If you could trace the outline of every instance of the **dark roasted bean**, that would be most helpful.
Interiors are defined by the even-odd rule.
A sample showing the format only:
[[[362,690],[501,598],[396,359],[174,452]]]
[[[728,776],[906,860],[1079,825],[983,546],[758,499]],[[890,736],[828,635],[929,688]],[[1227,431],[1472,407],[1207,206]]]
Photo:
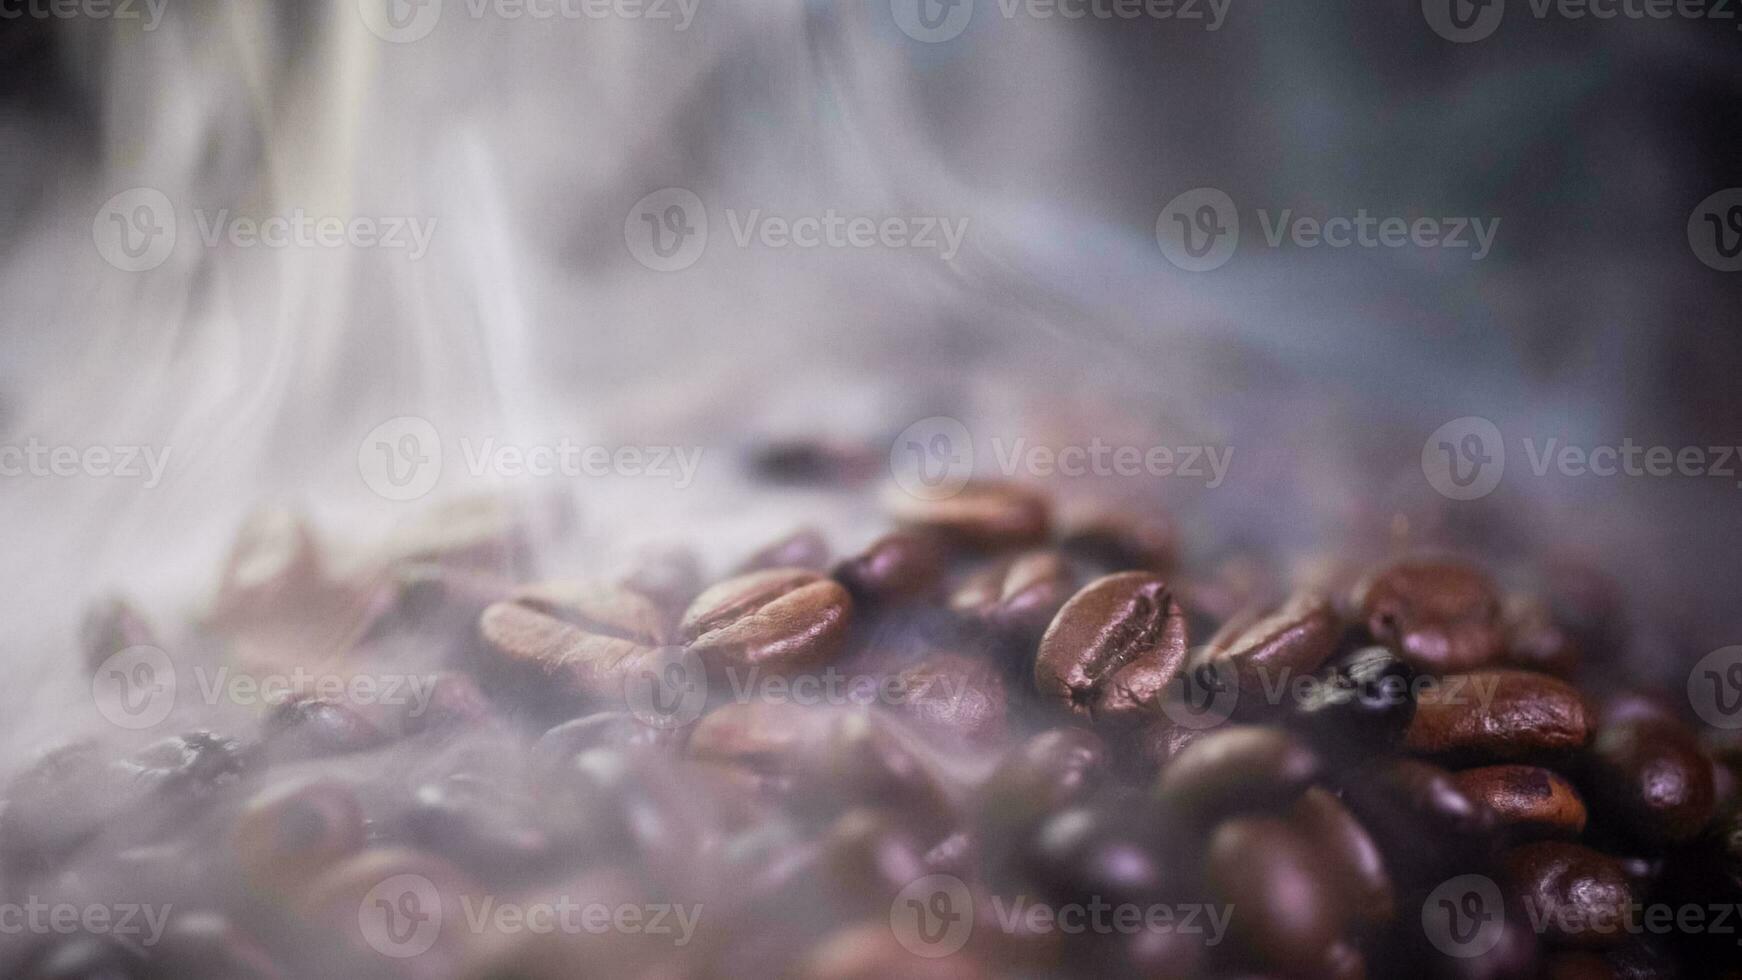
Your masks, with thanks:
[[[902,670],[892,681],[888,691],[894,708],[923,727],[982,744],[1003,740],[1006,731],[1007,697],[1003,675],[984,659],[957,653],[940,653],[928,657]]]
[[[1128,806],[1101,804],[1076,806],[1060,811],[1040,824],[1023,858],[1023,869],[1029,880],[1052,900],[1062,903],[1086,903],[1094,901],[1147,905],[1163,901],[1170,887],[1178,887],[1178,869],[1170,869],[1162,830],[1149,815]]]
[[[1467,566],[1451,562],[1418,560],[1397,562],[1372,574],[1358,586],[1356,603],[1373,636],[1422,670],[1437,674],[1468,671],[1491,665],[1502,652],[1504,639],[1498,594],[1492,582],[1482,573]]]
[[[1077,582],[1062,557],[1055,551],[1028,552],[997,563],[972,575],[955,590],[948,601],[951,610],[969,622],[977,624],[999,636],[1031,643],[1043,633],[1059,609],[1072,595]]]
[[[861,443],[842,440],[791,438],[760,443],[749,451],[748,466],[757,477],[770,483],[804,485],[840,485],[858,482],[870,476],[877,467],[876,454],[867,446]]]
[[[1387,758],[1335,775],[1343,792],[1342,799],[1378,843],[1396,880],[1400,885],[1447,877],[1448,870],[1487,850],[1496,821],[1493,812],[1459,788],[1449,771],[1414,759]]]
[[[1292,702],[1286,721],[1315,743],[1340,750],[1371,754],[1391,749],[1402,739],[1417,710],[1414,690],[1415,670],[1385,647],[1372,647],[1335,658],[1321,670],[1303,696]]]
[[[1381,926],[1391,921],[1395,912],[1395,890],[1378,845],[1354,815],[1326,789],[1314,787],[1307,790],[1289,811],[1288,817],[1294,827],[1313,849],[1322,855],[1354,920],[1370,928]]]
[[[829,547],[821,532],[814,527],[805,526],[769,543],[751,554],[733,570],[733,576],[771,569],[796,568],[820,571],[827,566],[829,559]]]
[[[1187,746],[1162,772],[1155,789],[1156,797],[1168,811],[1204,823],[1235,812],[1276,810],[1290,805],[1321,773],[1320,759],[1304,743],[1280,729],[1252,726],[1234,726],[1213,732]]]
[[[236,820],[232,843],[250,885],[260,892],[271,894],[298,891],[327,867],[362,848],[365,841],[364,813],[354,793],[341,782],[326,781],[296,785],[287,784],[265,790],[249,801]]]
[[[1518,846],[1502,854],[1502,862],[1513,896],[1535,922],[1541,922],[1545,939],[1552,944],[1579,947],[1615,946],[1628,936],[1626,924],[1630,919],[1633,894],[1624,872],[1613,859],[1581,845],[1556,841],[1543,841]]]
[[[1137,736],[1136,753],[1139,772],[1145,775],[1152,774],[1166,766],[1188,746],[1211,732],[1213,727],[1196,728],[1182,725],[1167,717],[1161,717],[1145,726]]]
[[[727,670],[750,667],[793,669],[826,662],[834,656],[844,640],[852,611],[852,599],[840,584],[803,569],[774,569],[732,578],[706,590],[689,606],[680,628],[683,639],[710,670]]]
[[[277,757],[292,758],[340,754],[370,750],[387,743],[389,737],[356,709],[342,700],[320,697],[292,696],[275,705],[263,723],[263,732],[268,741],[268,752]]]
[[[896,532],[877,539],[859,554],[841,561],[832,572],[833,577],[845,587],[857,602],[869,604],[892,603],[929,594],[936,586],[943,572],[945,557],[939,542],[926,535],[904,532]]]
[[[931,532],[973,548],[992,549],[1032,546],[1044,540],[1050,532],[1050,507],[1045,495],[1022,484],[995,482],[971,482],[954,496],[936,500],[924,500],[903,496],[896,499],[896,516],[903,523],[918,529]]]
[[[1547,769],[1522,765],[1495,765],[1466,770],[1455,775],[1454,780],[1464,793],[1488,806],[1496,815],[1499,826],[1516,839],[1551,838],[1576,838],[1584,829],[1587,817],[1586,807],[1579,793],[1568,780]]]
[[[1127,571],[1145,571],[1165,575],[1172,571],[1177,551],[1177,534],[1171,523],[1159,518],[1144,519],[1117,512],[1107,512],[1074,523],[1061,539],[1061,548],[1071,557],[1095,567],[1103,574]]]
[[[1297,676],[1317,670],[1334,650],[1343,628],[1329,601],[1318,594],[1299,594],[1277,610],[1225,635],[1214,636],[1208,645],[1205,660],[1219,671],[1230,674],[1238,685],[1242,704],[1265,701],[1267,692],[1284,690]]]
[[[1187,641],[1184,616],[1165,583],[1153,574],[1134,572],[1108,576],[1089,584],[1061,608],[1041,642],[1034,672],[1039,692],[1074,713],[1093,720],[1135,725],[1155,712],[1165,689],[1186,661]]]
[[[1007,861],[1033,828],[1050,813],[1086,798],[1100,786],[1108,769],[1107,745],[1091,731],[1075,728],[1060,728],[1039,733],[1008,752],[978,791],[974,803],[975,820],[989,857],[996,862]]]
[[[248,767],[249,761],[240,743],[234,739],[200,731],[161,740],[139,751],[121,764],[142,783],[158,787],[163,791],[180,795],[200,795],[234,783],[239,780]]]
[[[1694,734],[1670,719],[1647,717],[1605,725],[1592,741],[1590,767],[1584,783],[1603,818],[1618,821],[1624,831],[1642,846],[1656,848],[1690,841],[1707,825],[1715,810],[1715,798],[1711,763]]]
[[[485,881],[518,880],[542,869],[550,861],[551,841],[524,806],[516,806],[511,796],[485,781],[464,776],[453,776],[419,788],[405,820],[408,838],[433,853],[437,853]]]
[[[1217,898],[1234,909],[1229,930],[1241,944],[1242,952],[1268,967],[1288,974],[1323,975],[1348,917],[1343,899],[1314,846],[1286,821],[1275,817],[1238,817],[1223,822],[1210,837],[1206,860],[1206,877]]]
[[[1446,677],[1418,695],[1416,713],[1405,735],[1405,748],[1415,752],[1469,759],[1508,761],[1568,752],[1582,747],[1590,738],[1589,712],[1578,690],[1550,675],[1502,668]]]
[[[532,747],[534,761],[544,767],[566,767],[574,755],[596,748],[654,749],[677,746],[679,734],[676,730],[649,725],[627,712],[600,712],[558,725],[545,732]]]

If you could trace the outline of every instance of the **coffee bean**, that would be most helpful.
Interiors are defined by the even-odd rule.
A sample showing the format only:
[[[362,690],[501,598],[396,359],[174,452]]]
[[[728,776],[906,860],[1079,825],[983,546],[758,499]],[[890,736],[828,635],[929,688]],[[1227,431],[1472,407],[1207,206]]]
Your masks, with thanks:
[[[845,813],[828,829],[823,842],[823,866],[845,906],[872,913],[885,913],[902,888],[928,874],[925,862],[925,848],[919,839],[895,817],[871,808],[855,808]]]
[[[1322,975],[1348,917],[1344,901],[1315,847],[1286,821],[1276,817],[1252,816],[1229,819],[1216,828],[1207,846],[1206,877],[1218,900],[1234,909],[1229,929],[1244,955],[1269,968],[1291,975]]]
[[[108,658],[125,649],[136,646],[161,646],[154,631],[142,613],[121,597],[113,596],[98,601],[85,611],[79,630],[79,641],[86,668],[94,671]]]
[[[575,754],[597,748],[628,749],[632,750],[676,748],[680,743],[680,731],[648,725],[628,712],[599,712],[588,716],[571,720],[547,730],[531,748],[534,764],[547,768],[567,766]]]
[[[1186,661],[1187,643],[1184,616],[1165,583],[1149,573],[1133,572],[1108,576],[1089,584],[1060,609],[1041,641],[1034,674],[1039,692],[1077,715],[1097,721],[1134,725],[1156,712],[1164,690]]]
[[[1656,848],[1691,841],[1709,822],[1716,808],[1712,765],[1695,735],[1680,724],[1665,718],[1639,718],[1603,726],[1593,740],[1585,785],[1604,819],[1614,819],[1629,836],[1645,847]]]
[[[1328,599],[1307,592],[1294,597],[1277,610],[1224,635],[1211,638],[1204,661],[1235,679],[1240,689],[1242,706],[1250,702],[1263,703],[1269,690],[1277,690],[1297,676],[1316,670],[1333,653],[1343,628]]]
[[[1056,552],[1043,550],[1024,553],[981,570],[964,581],[950,597],[949,606],[957,615],[1002,637],[1031,643],[1043,633],[1061,606],[1072,596],[1077,582],[1062,557]]]
[[[554,683],[563,695],[595,700],[621,699],[624,679],[667,639],[663,615],[651,600],[631,590],[580,583],[550,583],[521,590],[512,600],[491,605],[480,618],[479,629],[488,647],[509,667],[526,671],[543,681]]]
[[[1342,754],[1357,753],[1369,755],[1391,749],[1402,739],[1417,710],[1414,688],[1416,671],[1385,647],[1372,647],[1337,657],[1320,670],[1304,696],[1292,702],[1286,722],[1316,744]]]
[[[839,563],[832,572],[833,577],[847,589],[856,602],[871,605],[898,602],[926,595],[933,590],[942,574],[945,560],[941,546],[930,536],[904,532],[896,532],[877,539],[862,552]]]
[[[1584,829],[1587,817],[1586,807],[1580,795],[1569,781],[1548,769],[1522,765],[1497,765],[1466,770],[1453,776],[1459,788],[1494,811],[1499,825],[1516,839],[1549,838],[1576,838]]]
[[[1187,746],[1162,772],[1155,788],[1155,797],[1167,810],[1202,824],[1235,812],[1277,810],[1291,804],[1321,773],[1321,761],[1306,745],[1281,729],[1253,726],[1233,726],[1213,732]]]
[[[1088,730],[1073,728],[1060,728],[1041,732],[1009,751],[975,794],[974,818],[990,863],[997,866],[1010,859],[1034,829],[1048,815],[1071,804],[1086,800],[1104,781],[1108,768],[1108,750],[1102,739]]]
[[[953,496],[935,500],[923,500],[903,495],[893,499],[897,519],[912,528],[936,534],[967,547],[987,550],[1030,546],[1043,542],[1050,532],[1050,504],[1044,494],[1020,483],[989,482],[970,482]]]
[[[1356,817],[1330,792],[1320,787],[1312,787],[1306,791],[1288,812],[1288,818],[1295,829],[1325,861],[1354,920],[1371,929],[1391,922],[1395,912],[1395,889],[1378,845]]]
[[[1334,775],[1344,802],[1378,843],[1396,882],[1401,884],[1436,883],[1488,850],[1496,822],[1495,813],[1461,789],[1450,772],[1419,760],[1387,757]]]
[[[575,755],[565,767],[547,774],[538,788],[543,805],[538,811],[555,852],[593,864],[605,858],[646,870],[650,876],[667,887],[685,888],[699,871],[695,855],[715,849],[722,831],[706,799],[690,793],[685,774],[671,767],[652,764],[644,753],[611,749],[593,749]]]
[[[829,559],[829,547],[821,532],[814,527],[805,526],[773,541],[748,556],[733,572],[734,576],[771,569],[792,568],[820,570],[826,567]]]
[[[1504,608],[1505,642],[1504,660],[1509,665],[1552,674],[1569,678],[1579,666],[1580,654],[1574,635],[1555,621],[1547,604],[1531,597],[1513,596],[1508,598]]]
[[[876,453],[864,444],[844,440],[789,438],[760,443],[749,451],[748,466],[752,473],[760,479],[773,484],[840,486],[856,483],[872,475],[877,467]]]
[[[243,747],[236,739],[219,736],[206,730],[162,739],[141,750],[122,762],[123,767],[134,774],[137,781],[156,788],[159,792],[199,796],[237,782],[249,767],[249,760]]]
[[[100,832],[108,822],[126,812],[141,796],[132,773],[111,763],[109,755],[93,742],[75,742],[46,752],[16,776],[6,789],[5,806],[0,808],[0,865],[10,882],[54,868]]]
[[[983,658],[948,652],[931,655],[896,674],[888,690],[894,708],[920,726],[971,742],[986,744],[1003,740],[1006,731],[1007,697],[1002,674]]]
[[[351,788],[334,780],[299,784],[282,784],[263,791],[248,802],[235,821],[232,844],[250,885],[264,894],[280,894],[299,891],[326,868],[363,848],[366,836],[364,812]]]
[[[731,578],[704,591],[687,609],[680,628],[683,639],[710,670],[744,668],[793,669],[829,661],[843,643],[852,612],[852,601],[844,587],[811,571],[800,569],[774,569]]]
[[[551,860],[552,842],[524,805],[488,781],[457,774],[419,788],[404,819],[408,839],[432,853],[439,854],[486,882],[522,881],[546,867]]]
[[[1178,870],[1170,867],[1163,845],[1162,829],[1146,814],[1130,807],[1092,804],[1072,807],[1054,814],[1039,825],[1023,859],[1023,870],[1029,880],[1055,903],[1089,903],[1097,900],[1113,904],[1128,903],[1146,906],[1164,901],[1170,887],[1179,887]]]
[[[292,696],[276,703],[263,722],[263,733],[268,741],[268,751],[278,758],[300,758],[368,751],[386,744],[390,739],[383,731],[348,703],[334,698],[302,696]]]
[[[1167,765],[1188,746],[1214,730],[1210,727],[1195,728],[1182,725],[1167,717],[1162,717],[1146,725],[1136,738],[1136,770],[1143,775],[1151,775]]]
[[[1176,530],[1171,523],[1158,517],[1143,518],[1121,512],[1106,512],[1074,523],[1061,539],[1061,547],[1067,555],[1094,567],[1104,574],[1128,571],[1145,571],[1165,575],[1172,571],[1178,550]]]
[[[1370,575],[1358,588],[1355,601],[1372,635],[1419,669],[1436,674],[1469,671],[1490,665],[1502,653],[1504,637],[1500,619],[1500,599],[1492,582],[1479,570],[1453,562],[1415,560],[1396,562]]]
[[[1415,715],[1405,735],[1405,746],[1409,751],[1466,759],[1510,761],[1570,752],[1586,744],[1591,734],[1587,707],[1577,689],[1547,674],[1508,669],[1498,669],[1448,676],[1419,695]]]
[[[417,735],[429,732],[455,732],[486,723],[495,716],[490,702],[470,675],[457,672],[443,672],[427,678],[427,700],[420,704],[415,701],[408,704],[401,716],[400,724],[401,732],[406,735]]]
[[[1603,947],[1616,945],[1626,938],[1634,897],[1624,872],[1613,859],[1579,844],[1557,841],[1542,841],[1519,846],[1504,853],[1501,860],[1513,896],[1542,927],[1544,938],[1551,944],[1580,947]]]

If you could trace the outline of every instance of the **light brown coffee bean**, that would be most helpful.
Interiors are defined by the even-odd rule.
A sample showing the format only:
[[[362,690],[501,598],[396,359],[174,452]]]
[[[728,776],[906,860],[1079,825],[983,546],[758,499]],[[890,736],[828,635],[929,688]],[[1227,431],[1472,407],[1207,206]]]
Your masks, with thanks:
[[[1239,685],[1243,705],[1263,698],[1269,690],[1282,690],[1293,679],[1318,669],[1335,650],[1343,627],[1328,598],[1308,593],[1294,596],[1273,613],[1246,622],[1211,639],[1203,661],[1221,672],[1229,672]]]
[[[964,581],[950,597],[949,608],[968,622],[978,624],[1003,637],[1032,640],[1044,632],[1061,606],[1072,596],[1077,583],[1066,562],[1056,551],[1040,550],[1025,553],[980,570]]]
[[[1462,791],[1487,805],[1497,815],[1498,825],[1519,840],[1542,838],[1576,838],[1585,828],[1587,811],[1582,797],[1569,781],[1551,770],[1527,765],[1495,765],[1466,770],[1455,774],[1453,779]]]
[[[1289,806],[1321,774],[1320,758],[1300,740],[1281,729],[1241,725],[1219,729],[1191,743],[1163,770],[1155,788],[1155,797],[1168,811],[1202,823],[1236,812],[1277,810]]]
[[[1417,668],[1435,674],[1468,671],[1492,664],[1501,654],[1504,641],[1498,592],[1486,575],[1466,565],[1448,561],[1412,560],[1395,562],[1371,574],[1357,588],[1355,603],[1375,639],[1393,649]]]
[[[1050,503],[1043,493],[1019,483],[985,481],[969,483],[953,496],[936,500],[923,500],[904,495],[893,498],[896,517],[902,523],[919,530],[931,532],[967,547],[989,549],[1031,546],[1044,541],[1050,532]]]
[[[692,603],[680,624],[681,637],[711,671],[750,667],[789,669],[827,662],[836,654],[845,638],[852,612],[852,600],[841,584],[806,569],[772,569],[731,578],[704,591]]]
[[[1294,827],[1325,860],[1326,865],[1335,879],[1355,921],[1375,928],[1391,921],[1395,912],[1395,888],[1378,845],[1362,824],[1332,793],[1320,787],[1310,787],[1287,813]]]
[[[1040,693],[1073,713],[1095,721],[1129,725],[1138,724],[1154,715],[1167,685],[1176,676],[1186,659],[1187,641],[1184,615],[1164,581],[1150,573],[1130,572],[1108,576],[1089,584],[1061,608],[1041,640],[1035,668],[1036,685]]]
[[[922,728],[980,744],[1001,742],[1006,733],[1007,697],[1003,674],[983,658],[947,652],[929,656],[905,668],[890,683],[888,695],[897,711]]]
[[[1409,751],[1472,760],[1515,761],[1577,750],[1588,742],[1591,733],[1588,708],[1578,690],[1551,675],[1511,669],[1495,669],[1448,676],[1421,692],[1413,720],[1405,734],[1405,746]]]
[[[491,604],[480,618],[480,631],[488,647],[507,663],[534,671],[558,684],[564,694],[592,699],[616,700],[622,696],[624,680],[637,665],[653,655],[666,637],[662,614],[647,597],[620,587],[565,582],[548,583],[523,589],[512,600]]]

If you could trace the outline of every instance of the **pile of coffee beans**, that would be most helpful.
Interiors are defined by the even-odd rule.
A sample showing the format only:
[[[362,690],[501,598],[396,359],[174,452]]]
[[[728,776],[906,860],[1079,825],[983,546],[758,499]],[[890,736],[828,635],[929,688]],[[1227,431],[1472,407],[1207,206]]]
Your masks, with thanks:
[[[454,977],[1325,977],[1565,978],[1742,977],[1742,830],[1733,745],[1691,724],[1676,702],[1626,687],[1613,660],[1615,616],[1578,596],[1508,592],[1477,563],[1417,552],[1301,567],[1253,553],[1189,563],[1166,516],[1138,511],[1057,515],[1049,498],[1027,486],[976,482],[944,500],[899,499],[888,534],[843,555],[815,528],[801,528],[709,576],[695,554],[669,547],[602,579],[535,575],[534,537],[506,511],[474,508],[432,540],[399,541],[359,570],[332,560],[301,520],[282,514],[249,525],[210,613],[171,646],[125,601],[98,603],[80,634],[84,668],[112,726],[46,752],[12,776],[0,808],[0,975],[37,978]],[[837,464],[788,449],[762,463],[806,478]],[[167,688],[178,703],[138,723]]]

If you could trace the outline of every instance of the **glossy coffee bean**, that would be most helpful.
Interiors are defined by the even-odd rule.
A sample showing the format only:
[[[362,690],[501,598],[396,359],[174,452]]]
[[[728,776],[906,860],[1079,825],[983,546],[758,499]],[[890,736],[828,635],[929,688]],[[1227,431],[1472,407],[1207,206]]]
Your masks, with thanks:
[[[1036,685],[1041,695],[1079,716],[1096,721],[1135,725],[1154,713],[1167,686],[1183,666],[1187,651],[1185,617],[1163,580],[1148,573],[1132,572],[1108,576],[1089,584],[1061,608],[1041,640],[1035,668]]]
[[[1656,848],[1687,842],[1697,836],[1713,817],[1716,799],[1712,764],[1695,735],[1680,724],[1668,719],[1649,717],[1609,724],[1599,730],[1591,745],[1590,759],[1584,785],[1605,820],[1614,820],[1629,837],[1645,847]]]
[[[1276,810],[1289,806],[1321,774],[1321,759],[1301,741],[1280,729],[1255,726],[1230,726],[1208,734],[1185,748],[1161,773],[1154,794],[1166,810],[1202,824],[1232,813]]]
[[[1335,658],[1317,673],[1302,697],[1292,700],[1285,722],[1315,743],[1343,753],[1371,754],[1392,749],[1403,737],[1417,710],[1414,689],[1417,672],[1385,647],[1371,647]]]
[[[895,532],[876,539],[861,552],[840,562],[831,573],[853,597],[855,602],[870,606],[895,603],[931,594],[942,575],[946,559],[940,544],[930,536],[906,532]]]
[[[1119,512],[1107,512],[1073,523],[1061,538],[1061,547],[1069,557],[1085,563],[1105,574],[1127,571],[1145,571],[1165,575],[1172,571],[1178,552],[1177,532],[1171,523],[1159,518],[1144,518]]]
[[[1022,484],[999,482],[971,482],[953,496],[935,500],[924,500],[903,495],[893,499],[896,516],[902,524],[968,547],[987,550],[1032,546],[1044,541],[1050,532],[1050,505],[1044,494]]]
[[[275,705],[264,720],[262,730],[268,744],[268,750],[275,758],[294,758],[333,755],[372,750],[388,743],[388,736],[354,707],[342,700],[322,697],[292,696]]]
[[[819,571],[827,566],[829,559],[829,547],[821,532],[814,527],[806,526],[797,529],[771,542],[755,551],[739,564],[732,574],[736,576],[764,570],[782,568],[800,568]]]
[[[322,870],[364,847],[366,833],[364,812],[353,791],[346,785],[332,780],[312,783],[279,785],[263,791],[248,802],[235,821],[231,843],[251,887],[265,895],[299,891]]]
[[[1347,909],[1335,883],[1312,844],[1281,817],[1249,816],[1230,819],[1219,825],[1208,840],[1205,875],[1217,900],[1234,908],[1229,928],[1243,955],[1271,969],[1290,975],[1322,975],[1347,920]]]
[[[1483,803],[1496,814],[1498,826],[1514,839],[1523,840],[1538,838],[1576,838],[1583,832],[1587,818],[1586,806],[1580,794],[1568,780],[1548,769],[1522,765],[1496,765],[1465,770],[1454,775],[1454,782],[1470,797]]]
[[[127,601],[117,595],[98,600],[86,610],[80,623],[79,640],[84,662],[88,669],[94,670],[111,656],[133,646],[162,646],[144,614]]]
[[[1001,861],[1049,814],[1088,798],[1106,780],[1109,762],[1107,746],[1100,737],[1085,729],[1059,728],[1038,733],[1009,751],[977,791],[973,807],[977,827],[989,856]]]
[[[923,728],[980,744],[999,742],[1005,737],[1008,706],[1004,675],[984,658],[946,652],[932,655],[907,667],[894,677],[887,690],[894,709]]]
[[[1286,814],[1293,827],[1324,860],[1354,921],[1371,928],[1386,924],[1394,918],[1396,903],[1395,888],[1378,845],[1356,817],[1331,792],[1319,787],[1307,790]]]
[[[1405,747],[1412,752],[1475,760],[1509,761],[1555,755],[1580,749],[1591,736],[1589,711],[1579,691],[1565,682],[1546,674],[1501,668],[1445,677],[1419,694],[1415,716],[1405,736]]]
[[[1162,828],[1148,815],[1133,807],[1105,803],[1075,806],[1061,811],[1040,823],[1023,857],[1023,870],[1030,882],[1052,900],[1061,903],[1087,903],[1097,899],[1113,904],[1128,903],[1147,905],[1163,901],[1170,887],[1179,888],[1180,869],[1169,867]]]
[[[1041,550],[1027,552],[996,563],[972,575],[955,590],[949,600],[950,609],[965,621],[979,626],[1001,637],[1031,641],[1043,633],[1059,609],[1075,592],[1076,580],[1062,556],[1054,551]]]
[[[1239,686],[1242,702],[1264,703],[1268,691],[1281,691],[1298,676],[1317,670],[1333,652],[1342,633],[1342,625],[1328,598],[1308,593],[1293,597],[1280,608],[1210,641],[1205,660],[1219,671],[1231,675]]]
[[[1556,841],[1542,841],[1516,847],[1503,854],[1501,860],[1513,898],[1542,926],[1544,938],[1553,945],[1584,947],[1615,946],[1627,938],[1634,897],[1625,873],[1612,858],[1578,844]]]
[[[1393,563],[1371,574],[1357,589],[1356,604],[1372,635],[1419,669],[1435,674],[1470,671],[1492,664],[1502,652],[1504,640],[1499,593],[1487,576],[1474,568],[1450,561],[1410,560]]]
[[[1386,757],[1347,771],[1334,772],[1344,802],[1378,843],[1398,885],[1436,883],[1489,850],[1496,819],[1492,811],[1460,789],[1450,772],[1419,760]]]
[[[1505,645],[1504,660],[1508,665],[1552,674],[1562,677],[1570,677],[1580,664],[1580,654],[1576,640],[1571,632],[1556,622],[1547,604],[1534,598],[1515,596],[1508,599],[1504,608]]]
[[[852,616],[852,601],[843,586],[805,569],[774,569],[731,578],[702,592],[687,609],[680,627],[682,638],[711,670],[756,667],[775,669],[797,668],[829,661],[840,648]]]

